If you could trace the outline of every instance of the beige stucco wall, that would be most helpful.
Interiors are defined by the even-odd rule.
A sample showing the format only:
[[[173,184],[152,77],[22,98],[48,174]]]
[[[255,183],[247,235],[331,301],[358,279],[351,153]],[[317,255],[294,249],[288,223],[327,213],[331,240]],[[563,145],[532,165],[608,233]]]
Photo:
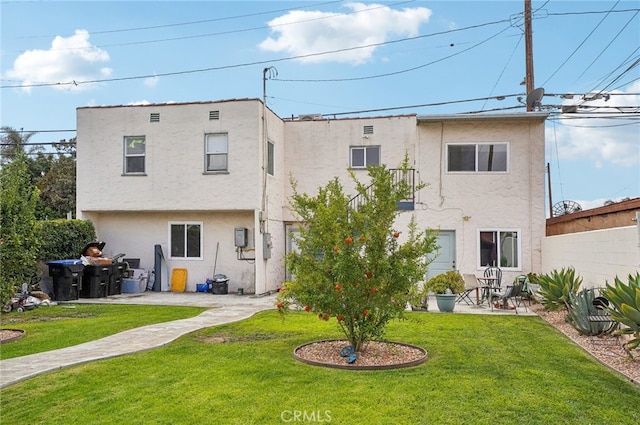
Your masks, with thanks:
[[[624,227],[550,236],[543,239],[543,256],[542,273],[548,273],[555,269],[559,270],[563,268],[572,267],[576,270],[576,274],[583,278],[582,287],[588,288],[605,286],[606,282],[612,283],[616,275],[625,282],[629,273],[634,274],[640,271],[640,231],[637,225]]]

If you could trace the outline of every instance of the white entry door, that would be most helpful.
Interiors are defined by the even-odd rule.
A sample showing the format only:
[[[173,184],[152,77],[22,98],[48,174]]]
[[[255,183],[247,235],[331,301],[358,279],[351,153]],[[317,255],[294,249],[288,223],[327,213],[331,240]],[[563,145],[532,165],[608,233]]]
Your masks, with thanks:
[[[456,269],[456,248],[455,231],[443,230],[445,231],[440,231],[437,240],[437,244],[439,247],[438,255],[433,262],[429,265],[427,273],[426,280],[430,279],[432,277],[445,272]]]

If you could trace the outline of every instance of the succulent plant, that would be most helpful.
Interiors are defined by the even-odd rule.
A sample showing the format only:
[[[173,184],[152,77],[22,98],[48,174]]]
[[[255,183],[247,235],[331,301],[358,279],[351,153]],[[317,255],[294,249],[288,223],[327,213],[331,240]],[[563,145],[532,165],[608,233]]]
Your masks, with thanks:
[[[575,275],[575,271],[571,266],[567,269],[563,268],[559,271],[554,269],[550,274],[544,274],[537,277],[537,282],[540,286],[538,293],[542,298],[541,302],[548,310],[557,310],[568,307],[570,294],[575,294],[578,290],[582,282],[582,278]]]
[[[603,296],[609,301],[609,305],[606,309],[613,319],[617,320],[623,326],[613,334],[622,335],[632,335],[632,338],[623,345],[632,358],[631,350],[638,348],[640,345],[640,273],[636,272],[635,276],[630,274],[628,276],[628,282],[624,283],[616,275],[613,286],[607,283],[606,288],[603,292]]]
[[[595,307],[593,302],[596,297],[594,288],[589,289],[585,288],[578,292],[569,294],[568,313],[567,321],[581,334],[591,336],[600,335],[608,332],[612,330],[610,323],[602,322],[594,322],[589,320],[589,316],[594,316],[607,314],[604,311]]]

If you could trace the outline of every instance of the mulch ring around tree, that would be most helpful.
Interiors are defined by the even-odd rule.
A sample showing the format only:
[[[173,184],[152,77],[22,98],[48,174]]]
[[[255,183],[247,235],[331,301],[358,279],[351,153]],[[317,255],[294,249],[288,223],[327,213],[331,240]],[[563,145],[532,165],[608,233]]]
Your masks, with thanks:
[[[348,357],[341,355],[341,350],[350,345],[347,340],[334,339],[311,342],[297,347],[293,353],[295,358],[300,361],[311,365],[354,370],[381,370],[401,368],[416,366],[425,362],[427,358],[427,352],[423,348],[409,344],[391,341],[370,341],[366,343],[362,351],[357,353],[357,358],[352,363],[348,363]]]
[[[18,340],[24,336],[25,332],[24,330],[14,329],[0,329],[0,344],[9,343]]]

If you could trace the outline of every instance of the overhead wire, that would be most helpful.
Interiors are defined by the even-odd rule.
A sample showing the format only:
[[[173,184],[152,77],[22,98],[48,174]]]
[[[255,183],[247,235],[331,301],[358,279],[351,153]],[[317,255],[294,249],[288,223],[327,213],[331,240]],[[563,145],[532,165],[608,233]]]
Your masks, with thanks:
[[[180,75],[214,71],[266,64],[320,56],[392,44],[450,33],[508,22],[508,20],[500,20],[487,23],[417,36],[358,46],[353,47],[281,58],[229,65],[180,71],[150,74],[135,76],[108,78],[80,81],[75,80],[66,82],[47,82],[24,84],[7,84],[0,86],[0,89],[7,88],[23,88],[78,85],[132,80]],[[452,57],[467,51],[479,45],[483,44],[507,30],[509,27],[506,28],[494,35],[472,46],[454,54],[442,58],[432,62],[408,69],[375,76],[355,78],[360,79],[378,78],[412,71]],[[296,80],[286,80],[276,78],[271,81],[298,81]],[[347,81],[351,79],[342,79],[341,81]]]
[[[548,83],[550,79],[554,77],[578,51],[595,32],[600,25],[604,22],[609,15],[611,11],[616,7],[620,0],[617,0],[610,10],[598,23],[574,50],[562,63],[545,81],[542,85],[543,87]]]
[[[290,8],[279,9],[253,13],[216,18],[192,21],[174,23],[159,25],[140,27],[118,29],[97,31],[91,31],[92,35],[101,34],[109,34],[127,32],[141,31],[174,27],[194,25],[238,19],[266,15],[284,12],[288,12],[293,10],[304,9],[338,3],[342,3],[342,0],[335,0],[321,3],[307,4]],[[44,35],[19,37],[22,38],[44,38],[58,36],[58,34],[54,35]],[[412,2],[416,0],[412,0],[399,3],[399,4]]]
[[[572,85],[576,83],[597,61],[610,47],[613,43],[624,31],[640,12],[636,12],[626,23],[617,33],[611,40],[600,52],[587,67],[585,67],[581,74],[575,79]]]
[[[95,48],[101,48],[127,46],[158,43],[193,39],[211,37],[222,35],[227,35],[266,29],[270,28],[301,24],[302,23],[328,19],[332,19],[338,16],[346,16],[370,11],[386,7],[399,5],[416,1],[414,0],[408,0],[386,5],[377,5],[373,7],[338,14],[323,16],[291,22],[268,26],[263,25],[255,27],[243,28],[232,30],[201,34],[189,35],[177,37],[137,41],[132,41],[123,43],[101,44],[93,46]],[[87,47],[77,47],[73,48],[51,49],[55,51],[78,50],[83,50]],[[245,15],[249,17],[254,15]]]

